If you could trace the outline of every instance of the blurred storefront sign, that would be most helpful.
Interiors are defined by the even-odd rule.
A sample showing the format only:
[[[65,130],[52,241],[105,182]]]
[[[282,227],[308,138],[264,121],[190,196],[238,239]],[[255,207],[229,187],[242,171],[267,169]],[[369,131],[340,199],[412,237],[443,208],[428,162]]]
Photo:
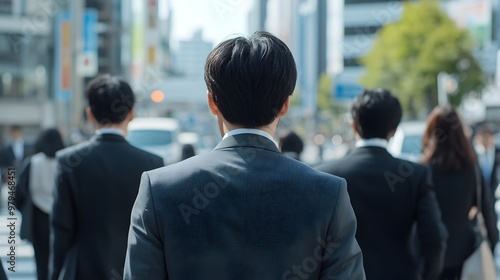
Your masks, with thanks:
[[[70,13],[66,12],[62,12],[56,16],[54,35],[55,33],[55,67],[54,71],[55,75],[55,99],[57,100],[66,101],[71,99],[72,79],[72,71],[73,65],[71,43],[71,36],[72,26]]]
[[[87,77],[91,77],[95,76],[98,72],[98,34],[97,30],[98,20],[98,14],[97,10],[93,9],[86,9],[83,18],[83,48],[82,53],[80,57],[77,69],[80,76]]]
[[[334,91],[333,94],[334,100],[343,101],[351,101],[359,95],[363,90],[361,86],[353,84],[338,84],[334,87]]]

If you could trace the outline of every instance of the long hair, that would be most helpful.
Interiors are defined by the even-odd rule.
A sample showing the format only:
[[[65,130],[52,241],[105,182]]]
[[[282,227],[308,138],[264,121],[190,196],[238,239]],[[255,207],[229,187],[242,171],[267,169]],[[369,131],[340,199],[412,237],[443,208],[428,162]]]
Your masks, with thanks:
[[[45,154],[48,158],[54,158],[57,151],[58,151],[64,148],[63,140],[58,130],[53,128],[49,128],[51,129],[44,130],[40,135],[37,140],[35,145],[35,149],[37,153],[41,152]]]
[[[455,173],[474,166],[476,162],[476,157],[471,143],[466,137],[463,124],[455,110],[449,106],[439,106],[434,109],[429,116],[427,122],[427,126],[422,139],[423,155],[422,162],[434,165],[443,173]]]

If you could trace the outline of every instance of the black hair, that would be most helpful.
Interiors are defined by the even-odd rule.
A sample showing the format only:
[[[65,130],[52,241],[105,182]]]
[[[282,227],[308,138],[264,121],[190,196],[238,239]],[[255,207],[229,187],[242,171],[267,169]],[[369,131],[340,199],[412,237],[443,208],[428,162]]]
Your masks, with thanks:
[[[90,109],[99,124],[121,123],[133,108],[135,101],[135,96],[130,86],[124,81],[116,77],[107,74],[98,77],[90,81],[86,91],[86,95]]]
[[[270,124],[277,116],[281,110],[287,98],[292,94],[295,87],[297,76],[296,64],[291,52],[284,42],[267,32],[256,32],[249,38],[239,37],[227,40],[217,45],[207,58],[204,77],[208,90],[212,95],[214,101],[223,116],[228,122],[250,128],[255,128]]]
[[[397,128],[402,118],[402,111],[400,103],[396,97],[394,96],[387,90],[378,88],[372,90],[366,89],[356,98],[351,110],[352,118],[357,131],[362,139],[381,138],[386,139],[389,133]]]
[[[295,132],[291,131],[290,132],[280,138],[281,148],[282,153],[289,152],[293,152],[299,155],[303,152],[304,144],[302,140]]]
[[[35,152],[37,153],[41,152],[45,154],[48,158],[54,158],[57,151],[58,151],[64,148],[64,144],[61,136],[58,130],[54,128],[50,128],[43,131],[39,136],[35,144]]]

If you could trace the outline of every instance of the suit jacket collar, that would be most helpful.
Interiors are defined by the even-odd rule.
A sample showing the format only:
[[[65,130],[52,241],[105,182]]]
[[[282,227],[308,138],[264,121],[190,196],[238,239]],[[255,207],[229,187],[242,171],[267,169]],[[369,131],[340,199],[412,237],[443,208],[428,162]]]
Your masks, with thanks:
[[[278,153],[280,153],[279,149],[277,148],[275,143],[263,136],[255,134],[246,133],[227,137],[220,142],[213,150],[219,150],[227,148],[243,147],[263,149]]]
[[[97,134],[92,137],[92,141],[105,142],[127,142],[125,138],[122,136],[117,134],[111,133],[105,133],[101,134]]]
[[[386,156],[393,157],[386,149],[382,147],[372,146],[364,146],[356,148],[355,148],[352,153],[353,154],[373,154]]]

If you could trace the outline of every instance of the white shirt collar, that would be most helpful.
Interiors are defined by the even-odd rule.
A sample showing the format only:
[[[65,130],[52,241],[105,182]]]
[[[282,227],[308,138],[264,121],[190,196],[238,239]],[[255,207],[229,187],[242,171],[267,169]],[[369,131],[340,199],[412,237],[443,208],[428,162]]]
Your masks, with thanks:
[[[262,130],[258,129],[242,128],[237,128],[239,129],[235,129],[228,132],[223,136],[223,140],[224,139],[230,136],[233,136],[241,134],[256,134],[265,137],[270,140],[278,147],[278,146],[271,135],[268,133]]]
[[[22,159],[24,155],[24,141],[21,137],[21,139],[18,139],[12,142],[12,149],[14,153],[16,159]]]
[[[97,129],[95,133],[98,135],[107,134],[114,134],[122,136],[126,136],[125,135],[124,131],[118,128],[111,127],[107,127],[105,128]]]
[[[369,139],[361,139],[356,142],[356,147],[364,147],[368,146],[373,147],[380,147],[386,149],[387,149],[388,143],[389,142],[385,139],[379,138],[373,138]]]

